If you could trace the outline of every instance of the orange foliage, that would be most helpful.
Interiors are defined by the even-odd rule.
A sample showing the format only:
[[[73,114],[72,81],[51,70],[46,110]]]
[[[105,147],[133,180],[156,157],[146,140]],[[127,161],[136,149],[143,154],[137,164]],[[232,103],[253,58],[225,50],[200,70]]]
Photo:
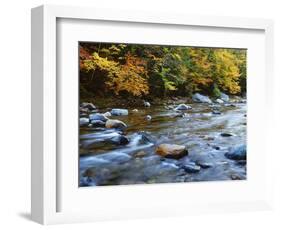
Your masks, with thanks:
[[[132,54],[128,53],[125,58],[125,64],[120,66],[120,68],[115,75],[115,76],[108,81],[106,83],[110,89],[112,89],[115,93],[118,96],[119,92],[126,91],[134,95],[135,96],[139,96],[143,94],[148,94],[149,90],[148,84],[146,79],[147,73],[145,66],[146,65],[145,61],[141,59],[131,55]]]

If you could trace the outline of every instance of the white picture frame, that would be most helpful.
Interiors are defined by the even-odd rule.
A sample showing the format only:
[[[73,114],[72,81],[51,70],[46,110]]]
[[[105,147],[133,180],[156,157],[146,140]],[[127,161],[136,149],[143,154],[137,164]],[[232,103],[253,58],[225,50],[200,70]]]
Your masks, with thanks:
[[[32,182],[31,195],[32,199],[31,210],[33,220],[42,224],[50,224],[91,221],[113,219],[140,218],[144,217],[182,215],[193,213],[199,213],[223,211],[264,210],[272,207],[272,186],[271,163],[270,130],[272,129],[271,118],[274,105],[272,87],[274,83],[273,74],[273,21],[264,19],[235,18],[227,17],[176,15],[153,12],[122,11],[61,6],[45,5],[32,9]],[[73,196],[67,196],[67,190],[60,192],[61,186],[64,185],[58,175],[61,171],[61,161],[57,154],[59,150],[58,135],[58,113],[57,102],[60,91],[57,80],[58,68],[58,24],[61,19],[92,21],[101,21],[110,24],[117,22],[132,24],[133,23],[150,25],[156,28],[166,26],[171,28],[179,26],[184,29],[186,26],[204,29],[215,28],[222,30],[229,30],[236,29],[248,31],[261,31],[263,37],[259,42],[264,45],[262,55],[257,63],[263,71],[260,75],[260,82],[255,85],[261,89],[260,97],[267,109],[256,119],[252,116],[253,121],[249,123],[250,135],[257,122],[263,121],[263,131],[266,141],[263,145],[264,157],[267,163],[264,167],[265,173],[260,181],[255,181],[244,198],[240,196],[236,199],[229,199],[223,196],[219,196],[214,200],[203,199],[205,203],[190,203],[186,202],[181,203],[176,199],[163,206],[156,202],[151,201],[149,208],[141,205],[142,201],[132,204],[131,200],[124,201],[126,205],[119,203],[113,204],[118,207],[109,212],[112,203],[107,204],[103,210],[101,202],[93,201],[96,205],[91,211],[87,210],[82,212],[83,205],[79,205],[78,198]],[[165,187],[137,185],[136,187],[125,186],[121,188],[113,187],[109,190],[101,189],[89,191],[83,190],[82,196],[89,192],[105,198],[114,192],[124,199],[126,194],[131,193],[139,196],[148,192],[161,196],[160,192]],[[196,194],[196,189],[209,189],[214,192],[227,186],[225,194],[229,193],[239,187],[238,192],[248,185],[242,184],[220,184],[213,183],[200,185],[200,183],[187,185],[191,193],[194,186],[198,187],[192,191]],[[164,185],[169,194],[174,193],[180,197],[186,190],[186,183],[178,186],[168,184]],[[66,202],[74,202],[64,205],[73,210],[61,209],[60,204],[65,197]],[[249,97],[256,91],[249,83]],[[253,173],[258,171],[258,163],[253,167]],[[252,199],[248,198],[256,189],[256,195]],[[258,107],[257,103],[253,103],[253,112]],[[70,165],[75,165],[75,157]],[[253,145],[252,151],[256,151]],[[256,61],[253,56],[252,62]]]

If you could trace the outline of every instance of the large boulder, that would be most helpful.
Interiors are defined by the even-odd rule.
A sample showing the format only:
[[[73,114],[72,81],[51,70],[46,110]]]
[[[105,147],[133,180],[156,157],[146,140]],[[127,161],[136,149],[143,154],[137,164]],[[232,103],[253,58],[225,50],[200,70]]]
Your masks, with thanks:
[[[128,126],[123,122],[119,120],[108,119],[105,124],[105,127],[108,128],[124,129]]]
[[[188,110],[192,109],[192,107],[188,105],[184,104],[182,104],[178,105],[175,109],[176,110]]]
[[[224,101],[224,102],[228,102],[229,100],[230,99],[228,95],[224,93],[221,93],[220,95],[220,99]]]
[[[196,93],[192,96],[192,100],[195,102],[200,103],[212,103],[211,99],[207,96],[205,96],[201,94],[197,93]]]
[[[225,153],[225,156],[230,159],[235,160],[246,160],[246,153],[247,153],[246,149],[246,145],[239,145],[241,146],[234,147],[229,150],[229,152]]]
[[[85,109],[94,110],[96,109],[96,106],[91,103],[87,102],[82,102],[84,103],[81,103],[80,107]]]
[[[80,121],[80,126],[87,126],[89,124],[89,120],[90,119],[86,118],[82,117],[84,118],[80,118],[79,123]]]
[[[110,113],[114,116],[123,116],[128,115],[128,110],[126,109],[112,109]]]
[[[186,147],[182,145],[170,144],[160,144],[156,149],[156,153],[161,156],[168,158],[179,159],[183,157],[188,155],[188,151]]]

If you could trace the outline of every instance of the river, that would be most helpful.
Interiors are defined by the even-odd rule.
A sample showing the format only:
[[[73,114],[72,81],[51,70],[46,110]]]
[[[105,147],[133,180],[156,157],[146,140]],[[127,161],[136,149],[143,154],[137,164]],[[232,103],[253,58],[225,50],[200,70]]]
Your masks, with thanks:
[[[171,108],[161,105],[153,105],[148,108],[143,107],[135,108],[128,108],[130,114],[126,116],[115,116],[111,119],[117,119],[124,122],[129,127],[123,132],[113,129],[100,128],[80,127],[80,155],[79,170],[80,186],[118,185],[184,182],[203,181],[235,180],[237,179],[241,180],[246,179],[246,162],[232,160],[225,157],[225,153],[231,148],[242,144],[246,144],[246,103],[238,103],[215,105],[197,103],[189,104],[193,109],[180,113]],[[180,159],[168,159],[160,156],[155,153],[155,148],[162,143],[183,145],[187,147],[189,155]],[[129,143],[121,145],[108,141],[121,134],[128,138]],[[202,166],[197,172],[188,172],[182,168],[183,164],[190,163]],[[214,106],[218,107],[220,114],[213,113]],[[102,109],[98,112],[105,112],[109,109]],[[151,116],[151,120],[146,119],[147,114]]]

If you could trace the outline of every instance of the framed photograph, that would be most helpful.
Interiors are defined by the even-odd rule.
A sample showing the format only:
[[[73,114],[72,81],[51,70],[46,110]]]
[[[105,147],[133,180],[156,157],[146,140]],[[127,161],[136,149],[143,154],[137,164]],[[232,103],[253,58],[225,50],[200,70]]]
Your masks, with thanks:
[[[47,5],[32,9],[32,219],[43,224],[49,224],[132,218],[161,217],[211,212],[262,210],[271,208],[272,189],[270,135],[272,127],[271,120],[274,105],[272,93],[273,77],[273,24],[271,20],[240,18],[178,15],[153,12],[133,12]]]

